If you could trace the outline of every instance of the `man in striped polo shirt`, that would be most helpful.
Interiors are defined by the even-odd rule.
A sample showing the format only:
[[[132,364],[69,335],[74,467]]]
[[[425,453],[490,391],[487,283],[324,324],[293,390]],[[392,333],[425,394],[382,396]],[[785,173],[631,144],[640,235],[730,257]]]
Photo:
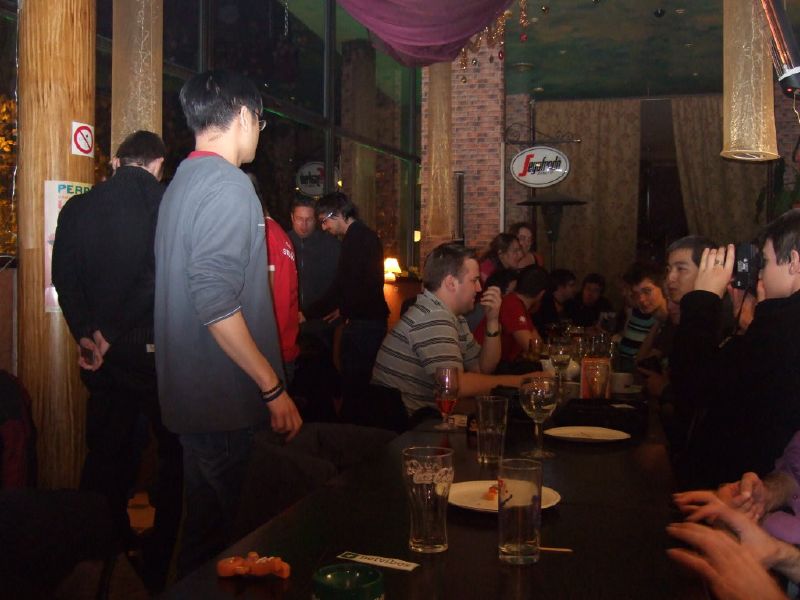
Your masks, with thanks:
[[[491,375],[501,356],[499,313],[501,302],[500,290],[492,285],[484,292],[480,301],[484,308],[486,317],[486,338],[483,347],[475,341],[463,316],[474,308],[476,294],[481,291],[479,266],[473,251],[451,242],[436,247],[426,259],[423,271],[424,290],[384,340],[378,353],[373,371],[373,383],[399,389],[409,415],[424,407],[434,407],[434,376],[437,366],[456,366],[462,370],[459,386],[459,396],[471,396],[489,393],[497,385],[519,386],[522,375]]]
[[[623,276],[624,281],[630,286],[634,307],[626,323],[619,346],[620,364],[622,371],[633,371],[635,367],[635,359],[639,349],[651,329],[657,322],[665,320],[667,316],[667,302],[662,290],[663,279],[664,275],[663,270],[653,263],[638,262],[633,264]]]

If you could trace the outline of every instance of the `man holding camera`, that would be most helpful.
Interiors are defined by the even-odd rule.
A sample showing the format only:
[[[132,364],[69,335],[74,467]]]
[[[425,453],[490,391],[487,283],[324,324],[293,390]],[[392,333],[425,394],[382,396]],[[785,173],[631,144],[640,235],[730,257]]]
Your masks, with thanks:
[[[720,345],[719,324],[723,316],[723,297],[730,284],[736,261],[733,245],[703,251],[694,290],[681,298],[681,321],[676,332],[672,365],[672,380],[679,394],[694,405],[695,417],[686,455],[679,469],[686,483],[694,487],[707,487],[738,478],[742,472],[753,471],[763,474],[772,470],[773,464],[800,425],[800,343],[800,246],[800,212],[800,208],[786,213],[768,225],[762,235],[762,264],[758,289],[758,302],[747,330]],[[734,311],[738,311],[750,299],[734,299]]]

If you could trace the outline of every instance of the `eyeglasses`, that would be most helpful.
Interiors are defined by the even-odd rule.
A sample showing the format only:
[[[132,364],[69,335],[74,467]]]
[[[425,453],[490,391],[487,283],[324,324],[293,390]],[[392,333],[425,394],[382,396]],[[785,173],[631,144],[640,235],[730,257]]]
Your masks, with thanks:
[[[331,211],[320,220],[320,225],[323,225],[327,220],[335,218],[334,213],[334,211]]]

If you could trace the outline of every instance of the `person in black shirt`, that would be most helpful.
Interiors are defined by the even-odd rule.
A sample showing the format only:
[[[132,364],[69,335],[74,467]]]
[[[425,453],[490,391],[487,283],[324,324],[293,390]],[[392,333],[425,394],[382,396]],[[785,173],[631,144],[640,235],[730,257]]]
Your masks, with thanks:
[[[603,296],[606,283],[605,278],[597,273],[590,273],[584,278],[580,295],[567,301],[564,308],[566,314],[573,324],[584,327],[597,325],[601,313],[613,311],[613,307],[608,299]]]
[[[572,300],[576,292],[576,278],[573,272],[566,269],[554,269],[550,274],[551,289],[544,296],[540,308],[533,316],[534,325],[542,336],[547,336],[552,324],[557,324],[562,320],[568,318],[565,308],[568,301]]]
[[[154,530],[143,550],[145,584],[154,592],[164,586],[182,512],[182,451],[176,436],[163,427],[158,401],[153,339],[154,277],[154,236],[163,187],[159,182],[165,154],[164,142],[153,132],[137,131],[124,139],[113,160],[115,174],[86,193],[70,198],[59,214],[52,259],[52,276],[60,305],[71,332],[80,347],[81,377],[89,392],[86,420],[87,455],[82,470],[80,489],[102,493],[110,505],[117,533],[125,544],[132,539],[127,510],[128,499],[137,478],[144,438],[148,435],[143,425],[148,420],[158,443],[159,463],[156,486],[149,497],[156,510]]]
[[[332,309],[324,319],[331,320],[341,317],[344,323],[341,339],[340,356],[340,368],[344,387],[369,383],[376,355],[386,334],[389,310],[383,294],[383,252],[381,240],[376,234],[357,218],[357,207],[344,193],[336,192],[321,197],[316,207],[316,215],[321,228],[328,233],[342,238],[341,252],[334,283],[318,304]]]

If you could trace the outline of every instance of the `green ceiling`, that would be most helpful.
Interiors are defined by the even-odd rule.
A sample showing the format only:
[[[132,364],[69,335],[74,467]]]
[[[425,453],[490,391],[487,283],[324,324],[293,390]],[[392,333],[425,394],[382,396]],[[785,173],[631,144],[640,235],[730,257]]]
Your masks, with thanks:
[[[657,96],[676,94],[720,93],[722,89],[722,0],[553,0],[529,2],[529,17],[539,19],[527,28],[528,41],[521,42],[517,0],[513,1],[514,17],[507,26],[505,56],[507,93],[535,93],[537,98],[546,99]],[[800,16],[800,0],[787,0],[787,11],[796,25]],[[663,17],[655,17],[654,11],[663,9]],[[541,10],[542,5],[550,8],[546,13]],[[532,91],[539,86],[543,91]]]

